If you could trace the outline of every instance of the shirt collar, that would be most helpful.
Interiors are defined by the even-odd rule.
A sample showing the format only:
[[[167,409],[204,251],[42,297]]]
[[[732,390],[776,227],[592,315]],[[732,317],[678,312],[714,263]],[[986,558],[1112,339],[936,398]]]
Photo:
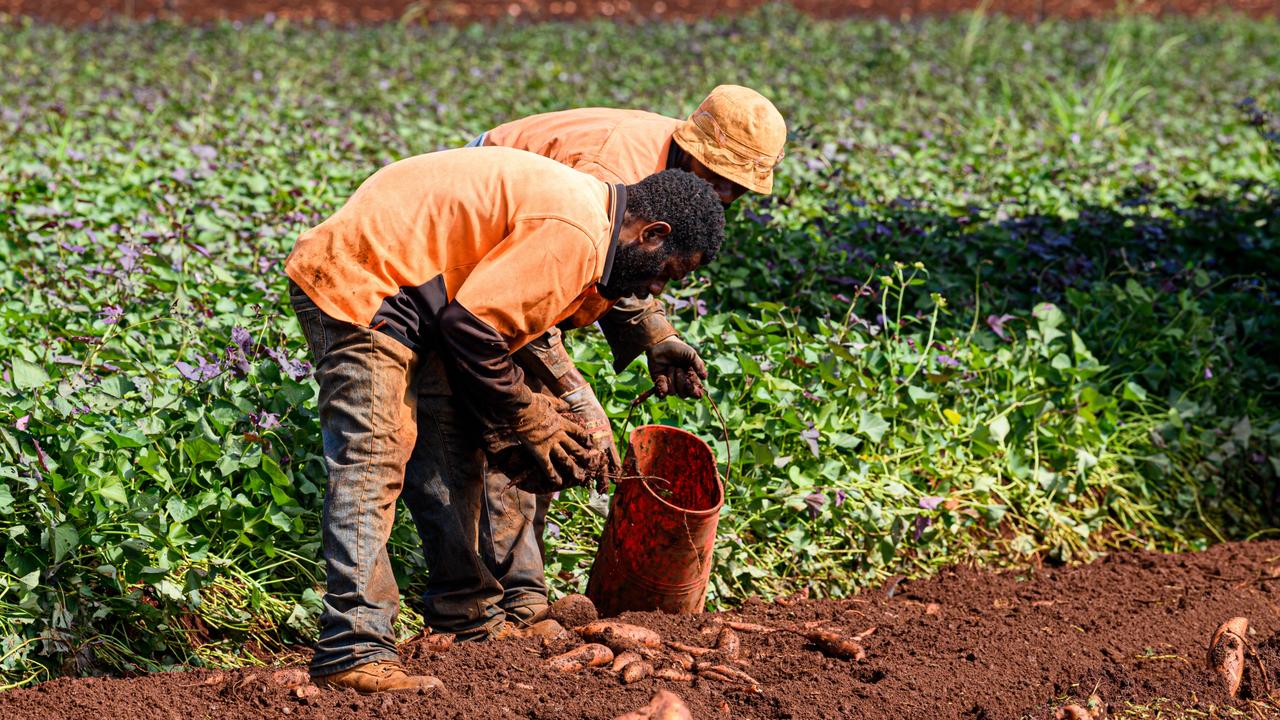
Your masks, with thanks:
[[[626,186],[622,184],[612,184],[610,188],[610,217],[612,232],[602,274],[599,283],[604,285],[608,284],[619,241],[621,228],[624,220],[627,200],[627,193]]]

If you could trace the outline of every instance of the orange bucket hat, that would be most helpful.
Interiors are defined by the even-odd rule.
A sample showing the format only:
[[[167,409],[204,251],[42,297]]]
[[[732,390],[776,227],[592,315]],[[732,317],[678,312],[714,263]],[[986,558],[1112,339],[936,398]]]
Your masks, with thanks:
[[[769,194],[772,190],[774,168],[782,158],[787,131],[783,117],[769,100],[754,90],[736,85],[720,85],[713,89],[689,118],[678,127],[673,138],[680,147],[714,172],[756,193]]]

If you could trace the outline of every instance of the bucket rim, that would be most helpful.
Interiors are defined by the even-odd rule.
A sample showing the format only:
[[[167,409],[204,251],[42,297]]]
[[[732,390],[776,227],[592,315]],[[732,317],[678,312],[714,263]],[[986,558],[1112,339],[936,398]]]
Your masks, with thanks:
[[[655,424],[648,424],[638,426],[632,429],[628,436],[629,450],[633,442],[633,436],[639,431],[646,428],[661,428],[665,431],[672,431],[676,433],[685,435],[697,441],[706,447],[711,458],[715,476],[715,481],[718,494],[717,502],[714,506],[701,510],[694,510],[677,506],[665,499],[654,490],[648,479],[641,479],[642,486],[654,500],[669,508],[684,514],[696,517],[707,517],[714,514],[718,514],[726,502],[726,493],[722,477],[719,472],[714,452],[709,444],[699,436],[682,428],[667,425]]]

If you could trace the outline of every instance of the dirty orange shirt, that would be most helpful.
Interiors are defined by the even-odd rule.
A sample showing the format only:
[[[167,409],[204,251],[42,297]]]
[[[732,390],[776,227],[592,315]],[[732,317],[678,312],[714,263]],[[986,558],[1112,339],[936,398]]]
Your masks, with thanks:
[[[595,283],[607,280],[626,193],[550,159],[535,154],[502,147],[456,149],[416,156],[392,164],[371,175],[333,216],[300,236],[286,263],[286,272],[327,315],[356,324],[378,327],[415,349],[440,330],[436,319],[452,300],[498,334],[512,351],[575,313],[586,297],[594,297]]]
[[[645,111],[607,108],[580,108],[530,116],[498,126],[487,133],[484,142],[486,146],[502,146],[526,150],[552,159],[609,183],[635,184],[647,176],[665,170],[673,134],[682,121]]]

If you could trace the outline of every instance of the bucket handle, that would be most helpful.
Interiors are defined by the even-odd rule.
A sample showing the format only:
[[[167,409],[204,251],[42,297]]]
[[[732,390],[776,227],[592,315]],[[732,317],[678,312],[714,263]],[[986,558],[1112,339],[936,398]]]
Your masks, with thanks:
[[[704,390],[702,398],[707,401],[713,412],[721,424],[726,453],[726,470],[724,482],[727,494],[730,484],[730,479],[732,471],[732,453],[730,445],[730,438],[727,424],[717,404],[709,392]],[[629,437],[630,425],[632,414],[637,407],[655,394],[657,387],[656,383],[635,398],[629,405],[623,424],[624,437]]]

